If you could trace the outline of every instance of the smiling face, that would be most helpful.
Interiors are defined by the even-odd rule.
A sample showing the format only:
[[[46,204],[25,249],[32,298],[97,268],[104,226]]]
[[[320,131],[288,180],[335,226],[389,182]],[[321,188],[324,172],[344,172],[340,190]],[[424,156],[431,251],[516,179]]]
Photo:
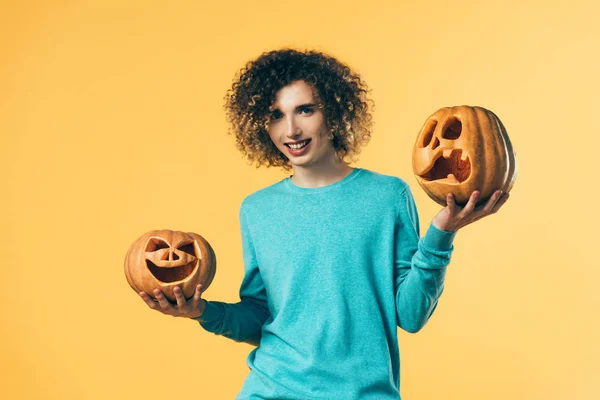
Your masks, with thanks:
[[[159,281],[167,283],[181,281],[192,275],[198,267],[200,260],[200,251],[197,244],[192,237],[186,235],[182,232],[171,232],[161,236],[150,237],[147,242],[145,250],[146,265],[151,274]]]
[[[209,243],[200,235],[190,232],[183,232],[167,230],[157,230],[146,233],[136,240],[129,249],[125,259],[125,272],[128,283],[137,292],[144,291],[153,297],[152,291],[156,288],[160,288],[169,300],[175,301],[173,289],[179,286],[182,290],[186,299],[193,296],[197,284],[202,284],[205,290],[211,283],[216,271],[216,258],[213,250]]]
[[[282,88],[277,92],[275,102],[270,108],[269,123],[268,130],[270,138],[277,148],[290,160],[293,169],[300,168],[307,168],[329,164],[336,155],[332,140],[328,138],[328,131],[325,117],[319,105],[319,99],[308,84],[301,80]],[[302,148],[294,149],[294,143],[301,145],[309,143]]]

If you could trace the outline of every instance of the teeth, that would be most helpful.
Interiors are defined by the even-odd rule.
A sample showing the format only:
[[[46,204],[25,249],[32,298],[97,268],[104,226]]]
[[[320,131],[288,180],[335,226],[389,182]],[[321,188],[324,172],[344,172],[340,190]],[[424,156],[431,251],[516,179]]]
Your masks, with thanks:
[[[299,149],[303,147],[307,144],[307,141],[305,141],[299,144],[290,144],[289,146],[293,149]]]
[[[446,179],[447,181],[447,183],[454,183],[458,184],[459,182],[455,176],[455,175],[451,173],[449,174],[448,174]]]
[[[447,150],[443,150],[443,157],[447,159],[449,159],[450,158],[453,151],[453,149],[445,149]],[[462,151],[461,158],[459,158],[463,161],[467,160],[468,157],[465,151]]]

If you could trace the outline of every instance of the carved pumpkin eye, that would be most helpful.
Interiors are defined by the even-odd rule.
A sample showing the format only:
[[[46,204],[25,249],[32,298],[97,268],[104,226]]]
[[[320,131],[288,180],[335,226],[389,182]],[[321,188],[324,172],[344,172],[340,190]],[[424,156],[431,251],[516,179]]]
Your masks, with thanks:
[[[455,117],[454,117],[450,119],[446,129],[442,132],[442,137],[445,139],[451,140],[455,140],[459,138],[461,134],[462,130],[462,124],[460,120]]]
[[[197,257],[194,244],[195,243],[191,242],[186,244],[178,246],[178,250],[191,255]]]
[[[147,252],[154,252],[158,250],[167,248],[167,250],[170,246],[168,243],[163,240],[159,238],[151,238],[148,242],[148,243],[145,250]]]
[[[481,107],[458,106],[441,108],[427,119],[416,140],[413,152],[413,170],[418,182],[431,199],[442,205],[446,206],[446,195],[453,192],[456,204],[465,205],[474,190],[480,190],[480,199],[478,204],[484,203],[497,190],[509,192],[516,178],[516,156],[504,127],[495,114]]]
[[[422,179],[429,182],[442,180],[446,183],[460,183],[468,179],[471,173],[471,164],[470,159],[466,153],[463,155],[463,149],[453,142],[460,138],[462,131],[462,122],[455,116],[450,116],[441,127],[441,132],[436,135],[436,129],[438,129],[438,122],[436,118],[431,118],[427,121],[415,146],[422,152],[435,153],[434,156],[429,155],[429,167],[418,176]]]

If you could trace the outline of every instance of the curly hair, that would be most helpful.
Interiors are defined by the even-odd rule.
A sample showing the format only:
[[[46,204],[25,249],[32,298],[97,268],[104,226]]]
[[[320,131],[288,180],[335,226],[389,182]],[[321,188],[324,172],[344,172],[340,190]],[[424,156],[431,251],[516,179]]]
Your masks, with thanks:
[[[304,80],[312,89],[315,100],[322,111],[337,155],[346,162],[354,162],[362,147],[370,141],[373,123],[370,108],[374,111],[374,102],[366,96],[370,91],[365,82],[345,64],[330,56],[315,50],[301,51],[287,47],[282,49],[263,53],[256,59],[247,63],[236,75],[234,82],[224,97],[227,120],[230,124],[228,134],[234,134],[236,138],[236,147],[250,160],[250,164],[257,162],[257,168],[263,165],[270,167],[282,167],[286,172],[291,169],[291,162],[275,145],[271,140],[268,133],[270,108],[275,101],[277,92],[282,88],[298,80]]]

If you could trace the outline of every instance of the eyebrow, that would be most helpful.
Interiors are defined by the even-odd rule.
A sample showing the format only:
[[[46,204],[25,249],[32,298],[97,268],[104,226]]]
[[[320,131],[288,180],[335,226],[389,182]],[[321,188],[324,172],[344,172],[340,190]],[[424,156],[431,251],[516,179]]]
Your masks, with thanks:
[[[303,104],[296,107],[295,110],[296,111],[303,108],[318,106],[317,105],[316,103],[305,103],[307,104]],[[281,111],[277,108],[269,108],[270,112],[270,113],[274,113],[276,111]]]

